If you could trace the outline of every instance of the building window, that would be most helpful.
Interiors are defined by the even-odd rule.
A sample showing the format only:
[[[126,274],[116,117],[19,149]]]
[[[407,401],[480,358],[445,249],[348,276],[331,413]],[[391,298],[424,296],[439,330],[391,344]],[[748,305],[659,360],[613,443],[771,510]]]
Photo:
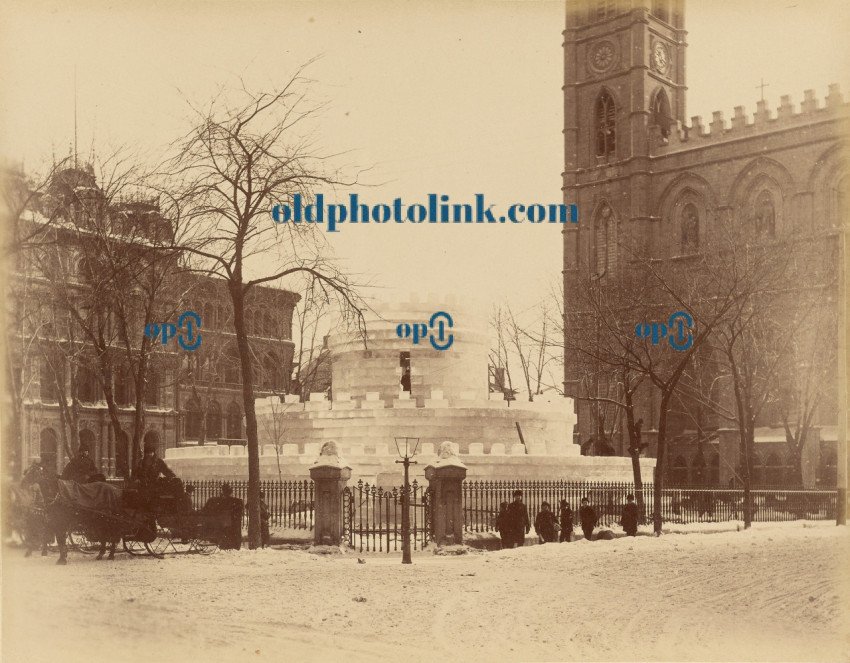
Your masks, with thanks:
[[[689,203],[684,208],[681,219],[681,246],[683,254],[689,254],[697,251],[699,247],[699,214],[695,204]]]
[[[613,99],[607,91],[603,91],[599,96],[596,102],[595,109],[596,143],[596,155],[602,157],[612,157],[615,151],[616,141],[615,112],[615,108]]]
[[[221,408],[217,401],[211,401],[208,406],[206,420],[206,439],[216,439],[221,438]]]
[[[264,389],[275,390],[280,387],[280,378],[279,361],[275,352],[269,352],[264,358],[261,369],[262,375],[262,385]]]
[[[40,437],[40,461],[48,474],[58,472],[57,464],[58,460],[57,455],[58,445],[56,433],[53,429],[48,428],[41,430]]]
[[[159,405],[160,374],[158,369],[152,366],[148,370],[146,378],[145,395],[145,405],[155,406]]]
[[[224,366],[224,381],[227,383],[236,384],[241,383],[240,360],[234,347],[230,347],[223,358]]]
[[[592,254],[594,273],[598,276],[602,276],[608,271],[611,246],[611,235],[612,231],[613,215],[610,207],[606,203],[597,216],[594,226],[594,245],[592,248]]]
[[[114,400],[117,405],[122,406],[127,406],[131,404],[133,400],[132,389],[132,385],[126,368],[120,366],[116,368],[115,375]]]
[[[80,401],[84,403],[93,403],[97,401],[97,381],[93,372],[88,368],[84,366],[77,367],[76,378],[76,385],[77,395]]]
[[[186,403],[185,410],[185,437],[188,439],[200,439],[202,425],[200,405],[197,400],[193,398]]]
[[[240,406],[233,401],[228,407],[226,418],[226,423],[227,439],[242,439],[242,416]]]
[[[661,134],[664,139],[669,138],[672,121],[669,99],[664,89],[659,89],[653,99],[651,106],[651,116],[653,125],[658,126]]]
[[[400,359],[401,375],[400,382],[401,390],[405,392],[411,392],[411,375],[410,352],[400,352]]]
[[[754,212],[754,229],[757,237],[762,238],[771,238],[775,237],[775,222],[776,212],[772,194],[765,190],[760,193],[756,200]]]
[[[51,363],[51,358],[46,357],[42,357],[40,363],[40,396],[42,402],[58,402],[59,396],[58,381],[57,377],[58,367]],[[54,361],[59,360],[55,356]]]

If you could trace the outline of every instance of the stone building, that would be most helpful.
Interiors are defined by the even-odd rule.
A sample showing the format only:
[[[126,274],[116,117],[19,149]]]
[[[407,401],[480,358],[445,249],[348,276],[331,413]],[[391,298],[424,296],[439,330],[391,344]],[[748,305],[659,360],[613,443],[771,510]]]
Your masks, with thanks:
[[[76,447],[60,409],[60,395],[76,410],[80,442],[89,445],[95,462],[107,476],[123,476],[127,473],[136,397],[134,381],[114,330],[118,319],[105,307],[83,315],[100,315],[111,341],[113,367],[110,383],[123,431],[116,439],[104,395],[103,379],[93,346],[81,332],[77,338],[67,338],[69,306],[56,298],[84,299],[92,291],[98,240],[124,244],[126,261],[142,260],[172,229],[154,200],[108,201],[96,183],[91,166],[58,171],[45,191],[34,196],[21,222],[34,229],[39,223],[48,228],[47,241],[20,252],[11,265],[6,297],[7,339],[12,377],[12,396],[4,405],[19,408],[20,431],[15,432],[7,419],[4,431],[4,459],[13,474],[38,457],[50,468],[59,472],[67,460],[67,447]],[[167,317],[161,322],[173,322],[186,309],[200,314],[202,343],[194,353],[182,350],[173,339],[167,346],[155,341],[144,395],[145,421],[142,443],[155,442],[163,457],[167,448],[197,444],[202,435],[207,442],[243,443],[244,429],[240,370],[232,325],[232,309],[224,280],[183,272],[179,255],[168,264],[168,283],[153,305]],[[300,295],[269,287],[257,287],[246,302],[247,329],[256,358],[256,389],[259,397],[283,392],[290,374],[294,345],[291,339],[293,309]],[[114,296],[129,312],[127,319],[139,319],[128,285],[111,274]],[[102,207],[96,214],[108,225],[108,232],[91,231],[79,217],[81,206]],[[143,328],[129,330],[133,345],[142,341]],[[45,273],[45,265],[53,272],[49,279]]]
[[[684,0],[569,0],[564,38],[565,74],[564,97],[565,169],[563,175],[564,202],[577,204],[580,222],[564,229],[564,289],[569,293],[584,269],[602,280],[616,275],[628,262],[622,247],[634,247],[662,261],[686,260],[702,250],[721,221],[752,222],[753,241],[780,242],[817,242],[825,254],[838,252],[842,221],[840,212],[849,197],[850,177],[841,139],[850,130],[850,107],[835,84],[821,100],[809,89],[798,106],[786,95],[776,110],[759,100],[752,115],[737,105],[730,120],[717,110],[708,122],[698,116],[687,119],[686,40]],[[739,460],[736,443],[722,441],[736,432],[723,430],[723,422],[709,420],[698,435],[689,416],[675,416],[671,422],[673,439],[666,476],[679,483],[727,484]],[[813,424],[804,471],[806,485],[834,485],[838,375],[833,375]],[[763,481],[782,481],[790,462],[775,409],[767,408],[756,432],[756,476]],[[649,442],[657,425],[657,391],[645,388],[639,395],[637,410]],[[594,435],[595,405],[577,400],[577,441],[583,445]],[[565,386],[568,397],[582,395],[575,359],[565,357]],[[617,455],[626,454],[627,437],[621,424],[609,444]],[[828,299],[838,308],[843,298],[837,285]],[[573,302],[565,297],[567,311]]]

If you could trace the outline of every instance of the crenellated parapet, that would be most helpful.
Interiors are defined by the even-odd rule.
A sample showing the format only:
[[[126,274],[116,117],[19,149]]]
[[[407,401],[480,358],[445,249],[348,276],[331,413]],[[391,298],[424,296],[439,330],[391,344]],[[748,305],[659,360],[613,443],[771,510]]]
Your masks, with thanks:
[[[384,400],[379,392],[367,392],[365,396],[355,397],[346,392],[333,393],[331,399],[326,392],[310,393],[307,401],[302,402],[299,395],[286,395],[283,402],[276,396],[255,400],[255,411],[257,415],[291,414],[299,412],[368,410],[399,409],[455,408],[462,407],[538,412],[563,412],[570,402],[561,397],[544,399],[538,396],[537,401],[517,400],[508,401],[501,392],[490,393],[487,400],[480,399],[476,391],[461,391],[454,397],[449,398],[441,389],[430,389],[421,406],[408,392],[399,391],[396,397],[388,402]]]
[[[820,121],[841,117],[850,117],[850,102],[846,102],[838,84],[832,84],[822,104],[811,89],[804,91],[804,97],[798,111],[789,94],[781,96],[779,105],[773,113],[764,100],[759,101],[751,122],[744,106],[736,106],[729,122],[722,111],[714,111],[707,126],[702,116],[693,116],[689,127],[678,122],[672,127],[668,137],[664,138],[657,129],[651,132],[652,152],[658,156],[727,141],[741,139],[804,126]]]

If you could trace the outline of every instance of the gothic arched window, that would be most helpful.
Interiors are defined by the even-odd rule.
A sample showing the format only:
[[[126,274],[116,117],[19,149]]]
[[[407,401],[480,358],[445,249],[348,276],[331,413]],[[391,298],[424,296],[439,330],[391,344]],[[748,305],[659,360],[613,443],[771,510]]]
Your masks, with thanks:
[[[699,246],[699,214],[695,204],[689,203],[684,208],[681,219],[681,247],[684,254],[690,253],[696,251]]]
[[[217,401],[212,400],[208,405],[206,419],[206,438],[211,440],[221,438],[221,422],[222,424],[221,408]]]
[[[597,156],[609,157],[614,155],[616,143],[615,108],[613,99],[607,91],[603,91],[597,99],[595,107],[596,151]]]
[[[602,208],[598,214],[594,226],[594,244],[592,248],[593,252],[592,257],[594,272],[598,277],[604,274],[608,271],[611,241],[613,217],[611,208],[606,204]]]
[[[78,399],[85,403],[94,403],[97,399],[97,379],[93,371],[86,366],[79,366],[76,371],[75,380]]]
[[[652,15],[665,22],[669,22],[669,13],[668,0],[653,0],[652,5]]]
[[[228,439],[242,439],[242,416],[240,406],[235,402],[231,402],[227,409],[226,422],[226,431]]]
[[[236,384],[241,383],[240,359],[236,349],[232,345],[226,351],[223,356],[224,370],[224,382]]]
[[[200,403],[194,398],[187,402],[185,409],[185,427],[184,434],[187,439],[199,439],[202,426]]]
[[[672,122],[669,100],[666,93],[663,89],[659,89],[652,100],[651,109],[651,118],[652,124],[659,127],[662,137],[666,139],[670,134],[671,120]]]
[[[757,237],[766,237],[773,238],[775,235],[775,224],[776,212],[772,194],[766,190],[760,193],[756,200],[754,210],[754,229]]]

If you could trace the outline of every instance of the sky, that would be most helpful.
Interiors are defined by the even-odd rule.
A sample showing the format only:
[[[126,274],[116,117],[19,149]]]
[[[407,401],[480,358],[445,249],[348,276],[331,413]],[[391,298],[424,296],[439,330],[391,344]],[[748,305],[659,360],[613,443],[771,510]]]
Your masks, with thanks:
[[[306,70],[313,81],[310,97],[327,105],[312,130],[320,152],[340,154],[335,163],[358,174],[360,197],[370,202],[422,202],[428,193],[448,194],[453,202],[466,202],[479,192],[502,209],[514,202],[561,203],[564,3],[560,2],[173,2],[47,2],[11,0],[0,15],[0,156],[34,169],[68,153],[74,132],[74,82],[76,77],[79,154],[130,145],[143,160],[158,161],[171,141],[190,128],[191,104],[203,104],[221,89],[236,86],[240,77],[255,90],[282,84],[300,65],[319,56]],[[783,93],[799,104],[804,89],[812,88],[822,100],[829,84],[837,81],[850,96],[846,36],[850,30],[850,3],[842,0],[691,0],[686,8],[688,117],[723,109],[728,120],[736,104],[753,113],[760,92],[756,87],[763,78],[768,106],[776,108]],[[526,224],[477,227],[412,225],[347,227],[327,238],[345,269],[382,288],[377,296],[390,298],[399,293],[459,293],[487,306],[504,301],[531,315],[560,279],[561,237],[558,225]]]

